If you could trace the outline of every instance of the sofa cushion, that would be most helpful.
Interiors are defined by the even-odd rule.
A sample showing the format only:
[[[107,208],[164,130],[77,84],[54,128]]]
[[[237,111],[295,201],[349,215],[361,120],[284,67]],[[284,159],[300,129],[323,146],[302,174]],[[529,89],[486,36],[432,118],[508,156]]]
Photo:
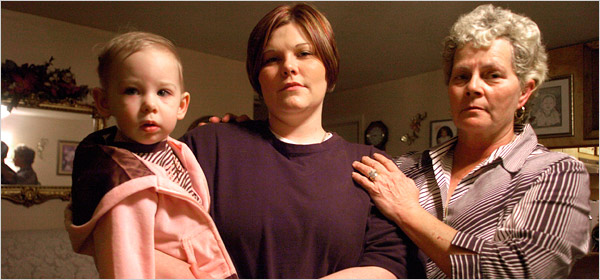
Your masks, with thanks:
[[[75,253],[72,249],[67,232],[63,229],[50,229],[44,230],[2,231],[1,240],[1,278],[23,278],[27,279],[38,278],[74,279],[75,278],[97,278],[99,277],[92,257]]]

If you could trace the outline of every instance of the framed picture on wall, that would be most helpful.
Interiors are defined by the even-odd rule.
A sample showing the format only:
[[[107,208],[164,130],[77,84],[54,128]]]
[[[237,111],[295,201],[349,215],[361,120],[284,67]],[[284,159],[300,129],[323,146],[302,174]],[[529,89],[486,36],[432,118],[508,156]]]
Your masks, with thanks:
[[[532,103],[530,122],[536,133],[539,138],[543,138],[569,136],[573,135],[572,88],[572,78],[570,75],[555,78],[546,82],[539,88],[536,96]]]
[[[57,175],[71,175],[73,170],[73,163],[75,152],[78,142],[71,141],[67,141],[59,140],[58,143],[58,148],[57,171]]]
[[[453,121],[451,119],[447,120],[438,120],[430,122],[430,147],[437,146],[437,145],[446,141],[456,136],[457,132],[456,126],[455,126]]]

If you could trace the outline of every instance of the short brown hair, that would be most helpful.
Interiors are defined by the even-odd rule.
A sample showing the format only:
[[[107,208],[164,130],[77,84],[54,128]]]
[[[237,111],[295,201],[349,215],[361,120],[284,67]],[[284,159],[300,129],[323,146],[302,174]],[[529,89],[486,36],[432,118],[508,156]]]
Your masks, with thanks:
[[[316,56],[321,60],[325,67],[326,71],[326,78],[328,86],[328,92],[332,92],[335,87],[339,71],[339,56],[332,27],[324,15],[315,8],[307,4],[297,4],[295,5],[284,5],[277,7],[264,16],[257,24],[252,31],[248,41],[246,67],[248,77],[252,86],[256,92],[262,95],[262,91],[258,77],[263,65],[262,58],[264,49],[273,31],[282,26],[289,23],[294,23],[301,27],[309,41],[315,49]]]
[[[180,58],[173,43],[169,40],[159,35],[146,32],[133,31],[122,34],[115,37],[101,47],[98,57],[98,62],[99,62],[97,70],[102,88],[106,89],[108,85],[109,74],[111,66],[117,61],[125,59],[134,53],[148,47],[161,47],[172,53],[175,57],[180,70],[180,80],[183,91],[183,70]]]
[[[22,144],[15,148],[14,152],[14,156],[20,158],[24,163],[28,165],[32,165],[34,161],[35,155],[35,151],[32,149]]]

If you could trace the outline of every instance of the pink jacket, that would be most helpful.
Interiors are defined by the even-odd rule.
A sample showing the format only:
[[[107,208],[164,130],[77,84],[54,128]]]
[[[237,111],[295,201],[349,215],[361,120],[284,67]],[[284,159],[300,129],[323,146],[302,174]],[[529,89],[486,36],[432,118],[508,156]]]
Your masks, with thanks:
[[[189,148],[179,141],[169,138],[168,142],[182,162],[189,173],[193,186],[203,202],[198,202],[186,191],[168,178],[165,170],[160,166],[144,160],[127,150],[107,145],[80,145],[77,152],[83,160],[92,161],[88,156],[96,154],[85,153],[86,149],[95,149],[95,153],[104,152],[112,165],[107,165],[117,169],[121,168],[128,177],[121,182],[104,194],[94,211],[90,220],[79,226],[73,225],[70,220],[66,221],[68,231],[74,251],[93,256],[101,278],[156,278],[155,250],[188,263],[192,274],[197,278],[222,278],[237,277],[235,269],[212,219],[208,213],[210,201],[206,180],[202,170]],[[74,176],[74,187],[82,182]],[[146,167],[148,172],[139,172],[145,168],[136,165],[141,163]],[[128,161],[119,161],[126,156]],[[165,275],[158,271],[158,276]],[[97,159],[102,157],[92,156]]]

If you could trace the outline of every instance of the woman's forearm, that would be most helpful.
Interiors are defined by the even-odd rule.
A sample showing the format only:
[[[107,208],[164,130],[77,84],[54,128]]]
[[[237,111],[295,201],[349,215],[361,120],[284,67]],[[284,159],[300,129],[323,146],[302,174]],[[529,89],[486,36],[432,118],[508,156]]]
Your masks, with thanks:
[[[388,270],[381,267],[373,266],[366,266],[362,267],[353,267],[342,270],[323,277],[323,279],[396,279],[396,276]]]
[[[374,158],[363,157],[360,162],[354,162],[353,167],[359,172],[353,172],[352,178],[367,190],[379,210],[389,219],[395,222],[421,250],[427,254],[447,276],[452,277],[450,255],[457,254],[474,254],[470,251],[450,244],[457,233],[457,231],[439,220],[434,216],[428,213],[419,203],[419,190],[412,179],[405,176],[398,168],[394,162],[379,154],[374,154]],[[379,175],[374,178],[366,177],[375,169]]]
[[[420,207],[416,207],[411,209],[397,209],[394,213],[392,219],[427,256],[449,277],[452,277],[452,268],[450,259],[450,255],[455,254],[473,254],[473,252],[452,245],[451,243],[457,231],[444,223]]]

